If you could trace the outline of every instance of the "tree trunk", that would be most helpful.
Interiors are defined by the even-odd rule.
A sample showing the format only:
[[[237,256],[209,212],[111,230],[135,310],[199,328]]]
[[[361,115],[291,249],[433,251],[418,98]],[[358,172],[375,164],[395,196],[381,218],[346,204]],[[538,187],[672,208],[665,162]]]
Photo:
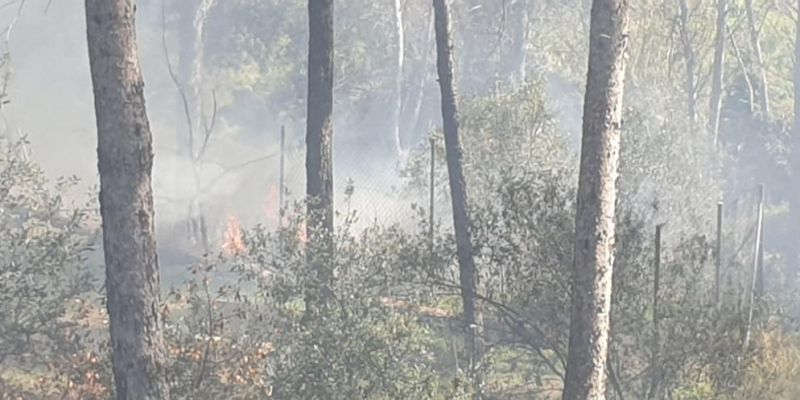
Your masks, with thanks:
[[[408,103],[413,105],[407,127],[409,132],[413,132],[415,138],[421,137],[429,132],[425,131],[426,127],[421,127],[421,115],[422,107],[425,97],[425,91],[430,76],[429,71],[430,57],[434,50],[435,45],[434,40],[434,16],[431,12],[425,42],[421,48],[423,53],[418,68],[419,73],[413,101],[410,100],[411,96],[407,96]]]
[[[178,121],[188,120],[188,125],[178,131],[184,131],[186,135],[179,135],[179,151],[185,152],[188,157],[195,157],[196,146],[199,141],[197,135],[202,133],[204,125],[202,93],[205,23],[208,12],[217,0],[185,0],[186,7],[180,11],[180,18],[178,31],[180,47],[178,67],[178,79],[189,110],[185,110],[183,103],[179,107],[179,115],[185,116]]]
[[[651,379],[647,397],[648,400],[654,399],[658,398],[659,389],[661,377],[661,367],[659,363],[661,348],[660,325],[659,303],[660,295],[661,257],[661,243],[662,231],[664,224],[660,224],[656,225],[655,242],[654,268],[653,289],[652,316],[653,322],[653,338],[651,352],[651,361],[650,365],[651,373]]]
[[[755,91],[746,66],[741,53],[736,43],[735,36],[730,34],[730,39],[731,47],[737,59],[737,61],[748,91],[748,108],[750,113],[753,113],[755,110]]]
[[[165,357],[159,308],[160,285],[154,233],[154,212],[151,186],[152,152],[152,138],[146,113],[142,78],[139,66],[135,36],[135,6],[133,0],[86,0],[87,36],[97,124],[100,183],[100,203],[106,271],[106,289],[112,351],[112,362],[117,400],[161,400],[169,398],[165,367]]]
[[[476,398],[480,398],[480,379],[477,375],[477,366],[480,356],[479,331],[476,301],[476,272],[471,241],[469,209],[468,211],[466,182],[463,171],[463,154],[459,134],[459,119],[454,78],[453,46],[452,42],[449,5],[446,0],[433,0],[435,19],[435,29],[437,49],[437,68],[441,93],[441,102],[446,155],[452,204],[463,308],[464,327],[466,331],[466,347],[470,357],[470,372],[476,388]]]
[[[756,72],[760,80],[759,95],[758,100],[762,113],[765,117],[769,115],[769,91],[765,65],[764,64],[763,53],[758,31],[755,20],[755,15],[752,0],[745,0],[745,6],[751,44],[754,53]]]
[[[721,308],[722,278],[723,252],[723,227],[724,203],[720,201],[717,205],[716,241],[715,248],[715,263],[714,286],[714,302],[716,311],[719,312]]]
[[[763,292],[763,275],[762,271],[763,253],[761,253],[763,237],[764,187],[760,184],[759,189],[759,197],[757,207],[757,219],[755,245],[754,249],[752,274],[747,296],[748,304],[748,310],[745,328],[745,335],[743,349],[743,353],[748,350],[752,335],[753,325],[756,309],[760,305]]]
[[[790,199],[790,226],[795,227],[800,226],[800,0],[797,0],[798,13],[795,17],[796,21],[795,32],[795,58],[793,76],[794,116],[792,133],[790,166],[791,165],[790,173],[792,181],[792,195]],[[787,259],[788,269],[787,283],[789,289],[795,289],[800,275],[800,258],[797,250],[797,246],[789,246]],[[787,293],[795,293],[792,291],[787,291]]]
[[[512,20],[510,32],[512,42],[507,74],[511,82],[518,84],[524,83],[526,78],[527,66],[527,56],[528,34],[529,23],[528,6],[527,0],[517,0],[511,5],[512,15]]]
[[[616,181],[618,174],[623,92],[626,61],[629,1],[625,0],[594,0],[591,15],[589,64],[584,108],[582,145],[576,215],[570,336],[564,396],[565,400],[605,399],[606,367],[610,321],[615,221]]]
[[[394,15],[396,43],[396,55],[394,91],[394,101],[392,109],[392,118],[393,140],[395,153],[399,160],[401,160],[404,152],[401,137],[401,113],[403,105],[403,78],[405,55],[405,39],[403,13],[402,4],[402,0],[394,0]]]
[[[309,28],[308,85],[306,142],[307,150],[306,158],[307,178],[307,237],[309,241],[308,254],[309,260],[316,275],[312,280],[313,287],[309,290],[307,307],[315,307],[325,302],[325,297],[320,290],[325,288],[331,272],[327,266],[333,251],[333,192],[332,147],[333,128],[332,123],[333,101],[334,41],[334,26],[333,22],[334,0],[308,0]]]
[[[206,254],[210,251],[207,229],[201,190],[201,184],[202,178],[200,174],[198,146],[204,144],[205,126],[205,118],[203,109],[202,92],[205,22],[209,11],[217,0],[187,0],[183,3],[188,6],[180,11],[179,31],[180,53],[178,68],[178,83],[181,99],[177,115],[183,115],[177,120],[186,122],[178,130],[178,149],[179,153],[185,154],[191,164],[195,190],[194,198],[190,206],[189,216],[190,220],[189,226],[191,239],[201,243]]]
[[[679,34],[685,62],[685,72],[686,74],[685,89],[687,93],[687,113],[691,131],[694,132],[695,128],[697,108],[696,68],[696,60],[689,30],[689,13],[687,4],[687,0],[678,0],[679,8]]]
[[[716,0],[716,31],[712,79],[710,106],[710,118],[709,125],[715,145],[719,142],[720,117],[721,107],[722,90],[724,75],[725,53],[725,46],[727,34],[726,16],[727,12],[727,0]]]

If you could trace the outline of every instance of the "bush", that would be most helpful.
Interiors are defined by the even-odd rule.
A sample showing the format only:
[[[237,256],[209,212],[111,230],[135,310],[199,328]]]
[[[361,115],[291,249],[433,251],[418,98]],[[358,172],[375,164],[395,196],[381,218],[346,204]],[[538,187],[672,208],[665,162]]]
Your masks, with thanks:
[[[40,169],[20,156],[20,144],[0,147],[0,263],[0,325],[0,392],[11,398],[37,393],[37,397],[52,394],[72,393],[80,396],[82,390],[94,390],[94,381],[103,379],[86,367],[95,357],[92,350],[96,338],[87,326],[96,323],[94,280],[86,267],[86,258],[92,247],[94,234],[88,228],[96,214],[64,205],[62,195],[76,184],[76,179],[63,179],[51,186]]]

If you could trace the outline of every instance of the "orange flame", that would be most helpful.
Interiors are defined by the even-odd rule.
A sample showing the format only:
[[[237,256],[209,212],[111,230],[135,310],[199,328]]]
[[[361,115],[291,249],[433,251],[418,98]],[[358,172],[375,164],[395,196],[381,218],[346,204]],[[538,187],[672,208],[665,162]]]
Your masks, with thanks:
[[[303,247],[307,244],[308,240],[307,233],[307,227],[305,221],[303,221],[303,222],[299,224],[297,232],[297,240],[298,240],[301,247]]]
[[[236,216],[230,216],[226,224],[226,229],[224,233],[222,248],[225,254],[230,255],[240,255],[246,251],[246,246],[244,242],[244,235],[239,220]]]
[[[278,189],[276,185],[271,185],[268,190],[266,198],[265,207],[265,212],[267,219],[267,223],[277,226],[279,222],[280,215],[279,214],[279,193]]]

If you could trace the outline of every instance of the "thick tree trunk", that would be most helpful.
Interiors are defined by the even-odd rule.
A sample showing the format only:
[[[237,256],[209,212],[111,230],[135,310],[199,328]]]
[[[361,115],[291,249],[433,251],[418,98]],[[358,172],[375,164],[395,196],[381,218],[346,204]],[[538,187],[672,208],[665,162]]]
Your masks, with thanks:
[[[715,145],[719,143],[720,116],[722,99],[722,90],[724,75],[725,53],[725,46],[727,34],[726,16],[727,12],[727,0],[716,0],[716,31],[712,78],[711,96],[710,103],[710,118],[709,125]]]
[[[400,161],[404,153],[401,135],[401,115],[403,104],[403,79],[405,55],[405,38],[403,12],[401,0],[394,0],[394,13],[396,48],[395,80],[394,85],[394,100],[392,110],[392,126],[393,140],[395,153]]]
[[[755,20],[755,13],[752,0],[745,0],[745,6],[751,43],[754,54],[756,72],[760,80],[759,95],[758,100],[762,113],[765,117],[769,115],[769,93],[768,80],[766,74],[766,69],[764,63],[763,53],[758,30]]]
[[[312,279],[313,286],[308,292],[307,307],[313,308],[325,301],[323,291],[330,277],[330,272],[327,265],[333,252],[333,192],[332,147],[333,128],[332,123],[333,101],[334,43],[334,26],[333,22],[334,0],[309,0],[308,7],[310,36],[309,41],[307,119],[306,142],[307,193],[307,236],[309,241],[308,254],[309,260],[317,276]]]
[[[626,61],[629,1],[625,0],[594,0],[591,15],[589,64],[584,107],[582,147],[576,214],[570,336],[564,396],[565,400],[605,399],[607,357],[610,321],[615,221],[616,183],[618,172],[623,92]]]
[[[152,138],[146,113],[142,78],[139,66],[135,36],[135,6],[133,0],[86,0],[87,32],[90,63],[94,94],[98,140],[98,151],[100,179],[100,202],[106,270],[107,309],[109,314],[113,369],[117,400],[161,400],[169,398],[165,367],[165,359],[159,304],[160,285],[154,233],[154,215],[151,185],[152,154]]]
[[[476,303],[476,272],[471,241],[470,224],[465,177],[463,171],[463,150],[460,142],[458,106],[454,80],[453,46],[451,35],[450,12],[447,0],[433,0],[437,49],[437,68],[441,93],[441,102],[447,166],[448,170],[458,259],[466,336],[466,347],[470,357],[470,372],[475,382],[477,397],[480,398],[480,384],[476,369],[480,354],[478,315]]]
[[[696,61],[694,49],[691,40],[691,36],[689,30],[689,13],[687,0],[678,0],[679,10],[679,35],[684,57],[685,65],[685,89],[687,93],[687,115],[689,120],[690,128],[694,133],[696,127],[697,101],[696,74]]]

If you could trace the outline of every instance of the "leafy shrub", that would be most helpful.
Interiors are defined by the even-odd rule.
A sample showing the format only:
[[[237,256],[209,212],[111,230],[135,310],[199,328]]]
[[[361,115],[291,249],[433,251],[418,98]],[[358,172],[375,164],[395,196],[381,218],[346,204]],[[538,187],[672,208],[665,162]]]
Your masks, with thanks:
[[[94,213],[64,205],[62,195],[76,184],[76,179],[61,179],[53,186],[47,180],[41,170],[21,156],[21,144],[0,147],[0,273],[0,387],[0,392],[11,398],[36,393],[40,395],[70,393],[79,395],[82,390],[94,390],[93,381],[103,379],[92,371],[82,368],[96,358],[88,349],[96,339],[87,328],[91,316],[96,314],[93,301],[94,280],[86,267],[86,257],[91,250],[94,235],[90,228]]]

